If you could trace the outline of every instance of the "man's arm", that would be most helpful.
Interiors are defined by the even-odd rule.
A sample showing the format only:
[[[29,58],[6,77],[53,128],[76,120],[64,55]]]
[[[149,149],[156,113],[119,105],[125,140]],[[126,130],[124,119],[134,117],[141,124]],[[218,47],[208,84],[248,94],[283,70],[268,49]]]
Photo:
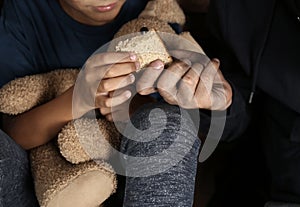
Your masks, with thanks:
[[[251,89],[251,78],[245,72],[234,54],[226,43],[225,36],[226,38],[226,32],[227,26],[226,18],[219,13],[226,6],[221,4],[226,1],[217,1],[211,1],[209,11],[207,16],[208,36],[205,50],[209,57],[218,58],[221,63],[220,68],[225,78],[230,84],[232,88],[232,93],[233,93],[231,106],[227,110],[225,127],[222,136],[222,140],[231,141],[240,136],[245,131],[249,124],[251,117],[251,107],[249,107],[248,100]],[[204,125],[200,127],[204,132],[209,130],[211,118],[208,113],[201,113],[201,121]]]

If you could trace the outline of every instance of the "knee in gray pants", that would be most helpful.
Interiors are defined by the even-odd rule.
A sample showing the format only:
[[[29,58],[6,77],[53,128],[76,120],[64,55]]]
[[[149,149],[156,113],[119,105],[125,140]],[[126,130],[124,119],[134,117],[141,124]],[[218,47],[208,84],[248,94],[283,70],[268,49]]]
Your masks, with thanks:
[[[0,129],[0,207],[7,207],[5,206],[14,207],[27,207],[31,207],[38,206],[37,203],[33,187],[33,183],[31,175],[27,152],[18,145],[7,135]]]
[[[145,206],[173,206],[188,207],[192,206],[193,201],[194,183],[196,174],[198,153],[200,146],[200,141],[197,136],[197,127],[187,112],[178,107],[163,103],[157,104],[151,104],[137,111],[132,117],[132,122],[133,126],[127,126],[122,140],[121,149],[123,154],[127,178],[125,193],[124,206],[128,207]]]

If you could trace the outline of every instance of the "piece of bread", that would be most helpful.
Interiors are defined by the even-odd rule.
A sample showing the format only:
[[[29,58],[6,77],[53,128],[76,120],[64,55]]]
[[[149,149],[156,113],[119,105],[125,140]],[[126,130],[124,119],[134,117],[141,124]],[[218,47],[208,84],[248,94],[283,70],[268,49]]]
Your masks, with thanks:
[[[147,66],[147,65],[153,61],[158,59],[162,60],[165,64],[172,62],[172,58],[171,57],[167,51],[163,42],[157,33],[153,30],[149,31],[145,31],[140,33],[139,34],[125,40],[119,41],[115,47],[115,51],[129,52],[133,52],[137,54],[139,61],[141,70],[142,69]]]

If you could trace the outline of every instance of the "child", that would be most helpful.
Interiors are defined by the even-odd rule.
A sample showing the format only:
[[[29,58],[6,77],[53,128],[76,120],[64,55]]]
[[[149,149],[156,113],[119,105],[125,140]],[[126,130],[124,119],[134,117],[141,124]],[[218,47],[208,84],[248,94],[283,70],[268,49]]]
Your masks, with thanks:
[[[80,97],[73,97],[74,86],[60,96],[23,114],[14,117],[2,116],[1,148],[10,150],[1,150],[0,162],[2,171],[0,175],[0,206],[32,206],[36,205],[32,190],[28,184],[29,169],[26,154],[19,146],[26,150],[43,144],[55,137],[64,125],[74,118],[78,118],[91,110],[98,108],[107,119],[111,120],[112,114],[111,108],[120,105],[125,102],[132,96],[132,91],[124,90],[117,96],[112,98],[108,94],[113,91],[129,86],[136,82],[134,72],[140,68],[135,53],[101,53],[88,58],[95,50],[111,40],[118,29],[126,22],[137,17],[147,4],[148,0],[35,0],[29,1],[5,0],[1,14],[0,33],[0,87],[15,78],[27,75],[47,72],[59,68],[79,68],[85,64],[85,70],[80,79]],[[178,135],[181,141],[178,150],[188,149],[188,152],[180,162],[174,163],[170,169],[150,176],[140,177],[129,177],[126,184],[124,206],[191,206],[193,201],[193,193],[198,151],[200,146],[196,131],[188,118],[184,118],[184,130],[181,126],[178,107],[172,105],[185,102],[179,99],[189,98],[179,94],[177,98],[171,100],[161,89],[160,94],[168,103],[159,104],[159,108],[165,111],[167,118],[166,128],[156,140],[145,143],[138,143],[124,137],[122,145],[122,152],[134,156],[150,156],[165,149],[172,144]],[[134,123],[140,128],[147,128],[145,119],[153,108],[158,108],[155,104],[136,112],[132,118]],[[159,59],[150,64],[152,72],[148,77],[149,81],[147,86],[162,73],[164,66]],[[188,65],[181,62],[172,65],[168,68],[178,74],[178,67],[184,68],[187,75],[180,75],[186,82],[195,75]],[[165,160],[157,159],[151,160],[159,167],[165,162],[172,162],[172,156],[167,156]],[[210,108],[213,104],[199,102],[197,105],[191,105],[192,108]],[[157,129],[151,127],[152,133],[144,133],[138,138],[145,139],[151,137]],[[162,87],[168,87],[168,75],[164,75],[160,80]],[[226,101],[222,108],[227,107],[230,103],[230,86]],[[157,114],[154,120],[159,127],[162,114]],[[192,89],[196,90],[198,79],[193,78]],[[72,101],[77,109],[75,116],[72,112]],[[93,87],[98,91],[92,105],[90,100],[94,100]],[[210,65],[215,65],[218,69],[218,61],[213,61]],[[143,95],[149,95],[150,91],[140,91]],[[205,80],[212,83],[212,76]],[[171,85],[175,86],[179,79]],[[196,94],[204,93],[199,90]],[[187,146],[187,140],[191,141]]]

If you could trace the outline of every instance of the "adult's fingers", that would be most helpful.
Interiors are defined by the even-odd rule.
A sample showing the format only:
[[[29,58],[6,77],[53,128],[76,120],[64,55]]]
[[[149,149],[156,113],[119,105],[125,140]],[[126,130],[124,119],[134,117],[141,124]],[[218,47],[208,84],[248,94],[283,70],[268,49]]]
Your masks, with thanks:
[[[228,108],[231,105],[232,101],[232,90],[230,85],[225,79],[223,76],[223,75],[220,70],[219,70],[215,78],[214,84],[212,90],[212,99],[213,101],[212,106],[212,110],[224,110]]]
[[[176,99],[177,91],[177,86],[178,82],[182,80],[183,75],[189,70],[190,64],[191,63],[187,63],[179,61],[175,62],[168,67],[159,78],[157,85],[158,90],[162,97],[168,102],[174,104],[175,101],[176,103],[177,97]]]
[[[183,60],[187,59],[191,61],[193,63],[199,63],[205,66],[210,62],[210,59],[204,54],[190,51],[186,50],[172,50],[168,53],[173,57],[179,60]]]
[[[181,81],[179,85],[177,94],[178,104],[183,107],[186,108],[197,108],[198,106],[198,100],[195,99],[195,94],[198,83],[200,79],[200,76],[203,70],[203,65],[197,63],[192,66],[184,76]]]
[[[214,59],[204,68],[200,76],[200,80],[197,87],[195,95],[195,97],[198,101],[199,99],[199,106],[200,108],[211,109],[213,102],[212,90],[216,75],[218,74],[220,64],[218,60]]]
[[[143,69],[142,73],[138,79],[137,83],[136,84],[136,90],[139,94],[143,95],[147,95],[152,93],[156,91],[156,82],[161,73],[162,73],[164,66],[163,62],[160,60],[156,60],[149,64],[149,65],[147,68]]]

